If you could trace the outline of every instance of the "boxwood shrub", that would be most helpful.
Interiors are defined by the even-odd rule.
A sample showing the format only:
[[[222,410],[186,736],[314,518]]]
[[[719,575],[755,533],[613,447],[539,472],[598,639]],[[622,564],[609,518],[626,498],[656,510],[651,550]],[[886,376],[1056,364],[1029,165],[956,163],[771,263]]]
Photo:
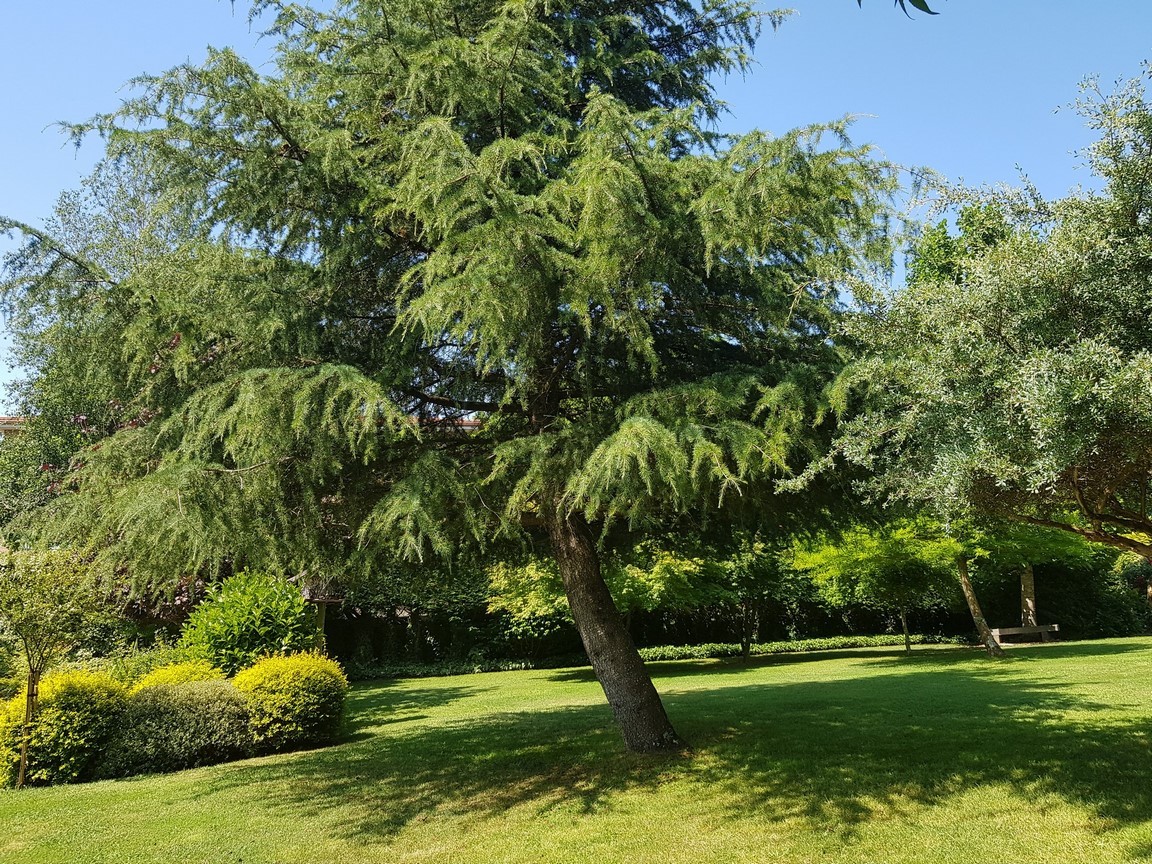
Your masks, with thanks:
[[[168,772],[228,761],[251,755],[255,751],[247,700],[229,681],[219,680],[190,680],[173,683],[156,683],[138,689],[131,694],[121,725],[112,738],[97,770],[99,777],[120,777],[144,773]]]
[[[125,687],[106,674],[86,671],[65,671],[48,676],[41,682],[39,710],[29,729],[29,757],[26,781],[29,785],[73,782],[92,779],[95,767],[114,731],[121,725],[128,702],[128,693]],[[21,742],[24,731],[24,695],[9,699],[0,715],[0,783],[13,786],[17,779]]]
[[[342,669],[335,661],[311,654],[264,658],[235,676],[234,684],[248,699],[253,737],[262,753],[294,749],[328,743],[339,736],[348,681]]]

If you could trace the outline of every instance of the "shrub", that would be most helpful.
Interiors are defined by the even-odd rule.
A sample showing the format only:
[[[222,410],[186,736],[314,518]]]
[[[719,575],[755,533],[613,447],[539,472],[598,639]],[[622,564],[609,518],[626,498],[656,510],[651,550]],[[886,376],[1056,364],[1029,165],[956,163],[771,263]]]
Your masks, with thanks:
[[[207,660],[230,675],[266,656],[306,651],[314,647],[317,640],[315,612],[304,599],[299,589],[283,578],[256,571],[244,571],[233,576],[210,590],[209,595],[193,612],[184,628],[181,643],[195,657]]]
[[[339,734],[348,682],[341,668],[335,661],[315,655],[302,654],[291,656],[265,658],[235,676],[235,687],[248,697],[254,739],[261,750],[271,752],[326,743],[332,740]]]
[[[128,694],[124,686],[106,674],[83,671],[66,671],[46,677],[41,684],[39,710],[29,729],[29,758],[26,782],[30,784],[60,783],[91,779],[96,762],[115,729],[119,727],[128,701]],[[8,702],[0,719],[0,777],[5,785],[13,785],[17,777],[21,740],[24,730],[24,696],[17,696]]]
[[[106,658],[102,658],[102,669],[116,679],[130,686],[139,681],[156,669],[190,660],[190,649],[169,644],[160,643],[149,647],[129,646]]]
[[[177,685],[192,682],[224,680],[226,676],[223,671],[205,660],[192,660],[170,664],[154,669],[138,681],[133,688],[134,691],[161,686]]]
[[[17,677],[10,677],[6,678],[0,678],[0,700],[7,700],[23,692],[25,688],[25,681]]]
[[[178,683],[148,685],[136,690],[131,696],[120,727],[112,738],[96,773],[101,777],[120,777],[143,773],[172,771],[229,761],[251,755],[254,749],[247,700],[231,683],[223,680],[190,680]]]

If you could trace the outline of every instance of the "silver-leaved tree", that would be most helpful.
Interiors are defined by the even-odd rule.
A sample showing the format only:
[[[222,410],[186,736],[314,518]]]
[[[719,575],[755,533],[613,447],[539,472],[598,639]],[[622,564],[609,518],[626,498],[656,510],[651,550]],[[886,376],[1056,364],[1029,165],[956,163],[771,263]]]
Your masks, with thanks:
[[[839,380],[837,402],[848,416],[828,465],[840,455],[872,471],[872,487],[879,495],[920,504],[931,502],[945,514],[971,511],[1053,529],[1152,559],[1152,327],[1152,110],[1138,81],[1105,96],[1090,82],[1078,107],[1100,138],[1085,154],[1103,189],[1045,203],[1031,188],[1009,193],[961,192],[957,235],[943,223],[927,231],[914,247],[908,287],[858,318],[863,355]]]
[[[45,536],[87,540],[101,564],[159,581],[226,562],[344,578],[397,557],[451,556],[469,544],[536,535],[555,557],[575,622],[629,748],[645,752],[681,746],[601,576],[599,537],[616,521],[638,530],[670,515],[770,493],[774,479],[802,465],[813,445],[818,393],[841,360],[828,334],[839,292],[885,259],[884,212],[892,172],[844,139],[841,124],[732,138],[715,133],[717,75],[745,70],[760,16],[739,0],[692,2],[349,0],[324,13],[289,4],[276,10],[277,66],[266,76],[229,51],[139,82],[141,97],[83,127],[108,134],[113,158],[138,166],[158,189],[157,218],[181,221],[132,265],[114,274],[40,235],[9,277],[9,300],[83,331],[88,362],[117,365],[116,381],[130,383],[117,431],[82,454],[40,524]]]

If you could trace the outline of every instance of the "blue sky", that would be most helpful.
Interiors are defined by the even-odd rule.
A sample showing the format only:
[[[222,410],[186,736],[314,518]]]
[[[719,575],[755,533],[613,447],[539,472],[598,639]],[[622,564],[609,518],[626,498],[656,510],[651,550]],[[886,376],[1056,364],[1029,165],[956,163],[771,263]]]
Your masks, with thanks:
[[[888,0],[865,0],[861,10],[853,0],[792,0],[796,14],[777,32],[765,31],[757,49],[757,66],[745,77],[721,81],[718,88],[733,110],[724,127],[736,132],[756,127],[776,131],[851,114],[861,115],[854,137],[876,144],[887,157],[901,164],[930,166],[946,176],[973,184],[1016,182],[1019,165],[1049,198],[1092,181],[1071,152],[1092,141],[1077,115],[1063,107],[1074,101],[1081,78],[1096,73],[1104,86],[1140,74],[1142,61],[1152,56],[1152,5],[1146,0],[931,0],[941,15],[904,17]],[[255,62],[266,62],[272,45],[247,23],[243,0],[233,8],[226,0],[56,0],[46,4],[6,2],[0,33],[0,214],[38,225],[49,215],[58,192],[76,185],[100,155],[96,140],[75,152],[50,124],[115,108],[128,93],[122,86],[135,75],[202,59],[207,45],[234,47]],[[0,362],[0,382],[11,375]],[[13,244],[0,238],[0,252]]]

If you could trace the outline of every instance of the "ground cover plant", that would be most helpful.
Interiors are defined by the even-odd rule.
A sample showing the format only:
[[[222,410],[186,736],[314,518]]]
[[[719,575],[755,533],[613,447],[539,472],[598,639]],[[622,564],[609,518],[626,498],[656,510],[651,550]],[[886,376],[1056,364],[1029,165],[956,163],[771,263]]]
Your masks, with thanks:
[[[81,840],[89,862],[238,861],[254,864],[305,862],[699,862],[958,862],[1030,859],[1038,854],[1052,862],[1127,862],[1152,853],[1152,807],[1148,677],[1152,672],[1152,638],[1010,648],[1007,660],[992,664],[974,649],[926,648],[905,659],[901,647],[734,661],[688,661],[652,665],[654,680],[696,746],[691,752],[654,758],[629,754],[604,719],[609,715],[589,670],[551,670],[365,684],[353,690],[351,738],[340,746],[166,775],[0,795],[0,858],[18,864],[71,861]]]

